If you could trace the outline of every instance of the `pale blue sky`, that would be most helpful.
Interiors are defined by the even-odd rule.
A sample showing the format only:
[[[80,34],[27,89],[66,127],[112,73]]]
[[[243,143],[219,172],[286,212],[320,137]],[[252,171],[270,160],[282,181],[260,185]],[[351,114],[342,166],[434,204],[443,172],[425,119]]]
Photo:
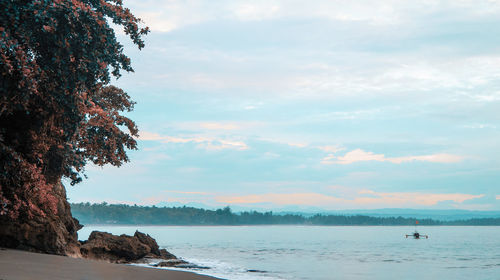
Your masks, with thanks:
[[[140,127],[139,150],[130,153],[132,162],[121,167],[88,167],[88,179],[76,187],[69,187],[68,194],[71,201],[111,202],[149,204],[164,202],[201,203],[211,206],[235,205],[274,209],[292,205],[330,209],[409,208],[500,210],[500,28],[500,1],[384,1],[216,1],[187,1],[129,0],[124,3],[153,30],[146,38],[146,49],[137,51],[123,35],[119,35],[136,71],[115,82],[137,101],[136,110],[130,115]]]

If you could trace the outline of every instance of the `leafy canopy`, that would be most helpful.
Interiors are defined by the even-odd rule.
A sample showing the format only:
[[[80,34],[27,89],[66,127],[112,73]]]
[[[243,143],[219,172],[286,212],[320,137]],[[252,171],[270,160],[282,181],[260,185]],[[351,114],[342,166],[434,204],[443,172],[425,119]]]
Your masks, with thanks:
[[[124,7],[121,0],[1,0],[0,5],[0,153],[0,215],[18,216],[20,208],[27,207],[28,213],[56,211],[56,200],[51,193],[51,188],[64,177],[69,178],[72,184],[80,182],[87,161],[98,165],[111,164],[117,166],[128,160],[126,149],[136,149],[136,142],[133,137],[138,133],[135,123],[120,113],[133,110],[134,103],[123,90],[110,85],[111,76],[119,78],[122,70],[132,72],[130,60],[123,52],[123,47],[118,41],[110,22],[121,27],[139,49],[144,47],[143,37],[149,30],[140,26],[140,20]]]

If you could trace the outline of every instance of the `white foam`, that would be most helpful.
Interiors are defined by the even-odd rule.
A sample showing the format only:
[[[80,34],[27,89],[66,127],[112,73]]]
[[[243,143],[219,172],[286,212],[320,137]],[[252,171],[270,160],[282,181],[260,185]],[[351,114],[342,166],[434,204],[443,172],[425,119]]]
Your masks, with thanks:
[[[193,272],[198,274],[216,277],[231,280],[252,280],[256,279],[269,280],[283,280],[284,278],[279,277],[267,272],[249,272],[247,268],[240,267],[229,263],[223,262],[216,260],[199,259],[191,258],[181,258],[188,262],[196,265],[205,267],[209,267],[209,269],[200,269],[192,268],[194,269],[182,268],[170,267],[166,268],[160,267],[154,267],[150,265],[158,262],[154,261],[149,264],[133,264],[138,266],[147,267],[158,269],[175,270],[180,271]]]

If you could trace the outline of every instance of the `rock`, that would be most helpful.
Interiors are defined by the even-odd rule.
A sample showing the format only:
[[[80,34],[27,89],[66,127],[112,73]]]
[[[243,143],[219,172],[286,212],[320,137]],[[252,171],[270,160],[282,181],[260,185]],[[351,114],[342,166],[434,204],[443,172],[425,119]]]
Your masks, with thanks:
[[[185,264],[189,264],[186,261],[178,259],[170,259],[172,260],[163,261],[158,263],[152,266],[157,267],[175,267],[179,265]]]
[[[163,249],[160,250],[156,240],[146,234],[136,231],[134,236],[124,235],[119,236],[104,232],[94,231],[90,234],[88,241],[82,241],[81,250],[81,255],[85,258],[101,260],[117,263],[150,263],[155,261],[164,260],[180,261],[176,256]]]
[[[83,257],[85,258],[110,261],[110,262],[123,263],[139,260],[140,259],[151,253],[151,249],[148,245],[143,243],[135,236],[122,235],[118,236],[105,232],[93,231],[90,235],[88,241],[83,242],[80,250]]]
[[[151,265],[157,267],[173,267],[177,268],[194,269],[210,269],[210,267],[196,265],[185,261],[180,259],[171,259],[166,261],[162,261],[156,264]]]
[[[160,256],[161,254],[159,247],[155,239],[154,239],[150,236],[146,234],[136,231],[134,235],[134,237],[138,239],[139,241],[140,242],[150,247],[150,253],[154,255]]]
[[[177,257],[169,252],[165,249],[160,249],[160,255],[162,259],[176,259]]]
[[[21,212],[18,218],[14,219],[6,215],[0,215],[0,246],[4,247],[31,251],[36,252],[80,257],[79,243],[77,237],[77,231],[82,228],[78,221],[72,217],[70,206],[66,198],[66,192],[64,186],[60,183],[56,183],[51,191],[57,199],[57,213],[48,213],[45,215],[34,214],[30,217],[26,212]],[[31,198],[24,198],[27,201]],[[19,211],[26,211],[24,208]]]
[[[197,269],[201,270],[210,269],[210,267],[195,265],[197,264],[187,263],[185,264],[181,264],[174,266],[177,268],[193,269]]]
[[[258,273],[267,273],[267,271],[260,270],[254,269],[248,269],[247,272]]]
[[[82,228],[78,220],[72,218],[70,206],[67,201],[65,187],[60,183],[56,183],[50,191],[55,198],[57,211],[43,214],[29,213],[27,207],[19,208],[19,215],[15,218],[8,215],[0,215],[0,247],[11,248],[43,253],[81,257],[119,263],[135,262],[146,257],[145,263],[151,263],[151,260],[178,260],[175,256],[164,249],[160,249],[156,241],[149,235],[136,231],[134,236],[123,235],[118,236],[103,232],[93,231],[88,240],[80,243],[77,238],[77,231]],[[33,202],[30,197],[19,197],[25,201]]]

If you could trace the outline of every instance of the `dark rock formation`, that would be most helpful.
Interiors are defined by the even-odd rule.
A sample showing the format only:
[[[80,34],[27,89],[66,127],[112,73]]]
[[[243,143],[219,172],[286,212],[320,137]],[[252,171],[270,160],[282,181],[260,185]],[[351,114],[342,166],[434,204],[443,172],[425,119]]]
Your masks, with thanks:
[[[146,234],[136,231],[134,235],[135,238],[140,242],[145,245],[149,246],[151,254],[160,256],[161,255],[159,247],[155,239],[154,239],[150,236]]]
[[[93,231],[90,235],[88,241],[82,241],[81,249],[80,250],[83,257],[91,259],[104,260],[111,262],[118,263],[143,262],[150,262],[142,259],[162,259],[166,260],[171,259],[178,259],[172,254],[163,249],[160,250],[156,241],[149,235],[136,231],[134,236],[124,235],[119,236],[104,232]]]
[[[254,269],[248,269],[247,272],[258,273],[267,273],[267,271],[260,270]]]
[[[93,259],[103,260],[120,263],[129,262],[140,259],[151,253],[151,248],[146,244],[142,243],[139,239],[134,236],[122,235],[118,236],[103,232],[93,231],[90,235],[88,240],[83,242],[80,250],[83,257]]]
[[[158,267],[175,267],[179,265],[185,264],[189,264],[186,261],[178,259],[170,259],[172,260],[162,261],[156,264],[155,264],[151,266]]]
[[[176,259],[177,257],[169,252],[165,249],[160,249],[160,255],[162,259],[167,259],[165,260],[172,259]]]
[[[103,260],[115,263],[139,263],[148,264],[154,267],[172,267],[194,269],[209,269],[208,267],[200,266],[185,261],[178,258],[164,249],[160,249],[155,239],[146,234],[136,231],[134,236],[124,235],[119,236],[104,232],[93,231],[90,235],[88,241],[81,241],[81,257],[98,260]]]
[[[209,267],[196,265],[196,264],[189,263],[183,260],[178,259],[174,259],[172,260],[162,261],[156,264],[155,264],[151,266],[158,267],[172,267],[190,269],[197,269],[199,270],[210,269]]]
[[[19,218],[13,219],[7,215],[0,215],[0,247],[4,247],[52,254],[65,255],[76,257],[80,257],[79,243],[77,239],[77,231],[82,227],[77,220],[72,217],[70,207],[67,201],[65,187],[60,183],[54,185],[52,192],[57,199],[57,214],[53,213],[49,213],[45,215],[35,215],[29,218],[26,212],[20,212]],[[25,211],[25,209],[20,209],[20,211]]]

